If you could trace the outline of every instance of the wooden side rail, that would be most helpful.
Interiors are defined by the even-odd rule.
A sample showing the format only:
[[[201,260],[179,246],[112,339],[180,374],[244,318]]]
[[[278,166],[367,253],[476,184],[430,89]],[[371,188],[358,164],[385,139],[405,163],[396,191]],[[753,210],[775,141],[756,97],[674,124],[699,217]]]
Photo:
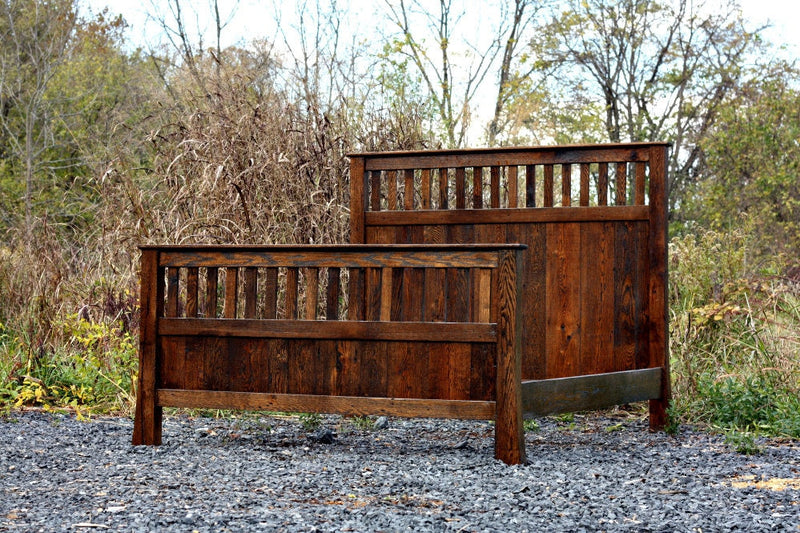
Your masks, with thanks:
[[[162,408],[166,406],[412,416],[496,419],[495,457],[513,465],[525,461],[522,421],[520,319],[516,300],[521,290],[522,245],[490,245],[195,246],[141,246],[141,296],[140,365],[133,444],[161,444]]]

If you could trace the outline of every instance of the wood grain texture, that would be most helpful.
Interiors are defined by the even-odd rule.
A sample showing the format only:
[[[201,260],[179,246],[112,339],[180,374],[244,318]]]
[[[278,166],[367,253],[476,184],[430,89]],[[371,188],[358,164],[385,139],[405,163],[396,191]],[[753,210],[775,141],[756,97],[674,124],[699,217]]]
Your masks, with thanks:
[[[525,207],[536,207],[536,169],[535,165],[526,165],[525,169],[526,177],[526,200]]]
[[[193,318],[198,316],[198,304],[199,272],[197,267],[191,267],[187,269],[186,296],[186,306],[185,313],[187,317]]]
[[[364,242],[364,214],[367,210],[367,196],[368,188],[366,185],[366,179],[364,167],[364,158],[354,156],[350,158],[350,236],[351,242]]]
[[[206,272],[206,311],[205,316],[212,318],[218,318],[218,267],[207,267]]]
[[[327,275],[328,281],[326,289],[326,303],[325,318],[328,320],[339,320],[339,311],[341,292],[341,269],[336,267],[332,267],[327,269]]]
[[[397,183],[397,171],[388,171],[384,173],[384,175],[387,182],[387,210],[392,211],[397,210],[397,200],[398,196]]]
[[[404,205],[404,210],[410,211],[414,210],[415,206],[414,169],[406,169],[404,172],[404,189],[403,193]]]
[[[591,374],[609,372],[622,369],[616,368],[614,357],[614,328],[609,325],[609,317],[614,317],[615,277],[615,232],[613,223],[589,223],[581,225],[580,244],[581,257],[591,257],[592,261],[580,261],[581,307],[580,323],[582,329],[580,359],[578,366],[580,374]]]
[[[618,162],[616,166],[615,181],[616,179],[616,187],[615,202],[617,206],[626,205],[627,201],[627,163],[623,162]]]
[[[143,250],[140,261],[140,307],[139,370],[133,435],[132,436],[132,445],[161,445],[162,433],[162,409],[157,403],[156,393],[158,377],[157,319],[164,313],[164,270],[158,266],[158,252],[153,250]]]
[[[508,169],[508,175],[507,179],[508,187],[508,200],[506,208],[518,208],[518,198],[519,194],[518,189],[518,167],[515,165],[511,165]]]
[[[473,209],[483,209],[483,171],[482,167],[473,167],[473,194],[472,205]]]
[[[548,378],[564,377],[575,375],[579,372],[578,366],[581,340],[580,335],[581,292],[580,279],[580,224],[563,224],[547,226],[547,261],[546,352],[546,374]]]
[[[580,165],[580,182],[579,205],[582,206],[589,206],[590,188],[590,166],[587,162]]]
[[[522,417],[521,378],[521,349],[520,310],[517,306],[517,295],[521,293],[522,287],[521,281],[517,273],[517,266],[522,264],[522,252],[503,251],[498,271],[496,293],[498,297],[498,308],[497,369],[496,404],[495,457],[509,464],[518,464],[526,462]]]
[[[569,207],[571,204],[571,165],[566,164],[561,166],[562,174],[561,181],[562,179],[561,203],[562,207]]]
[[[289,394],[272,394],[214,391],[184,391],[165,389],[158,391],[157,398],[160,406],[205,408],[210,409],[241,409],[274,411],[335,413],[353,416],[382,415],[408,417],[428,417],[462,419],[492,419],[495,415],[495,402],[475,401],[453,401],[429,399],[411,399],[376,397],[336,396]]]
[[[602,161],[598,166],[598,171],[597,200],[598,206],[606,206],[608,203],[608,163]]]
[[[431,190],[432,192],[431,183],[431,170],[427,168],[421,170],[421,182],[420,205],[420,209],[431,209],[432,206],[431,201]],[[363,239],[358,241],[350,241],[353,242],[363,242]]]
[[[455,191],[456,209],[466,209],[466,190],[465,167],[459,167],[455,169]]]
[[[497,165],[490,168],[490,207],[497,210],[500,206],[500,169]]]
[[[225,300],[223,312],[223,316],[226,318],[237,318],[238,296],[238,268],[232,267],[226,267],[225,296]]]
[[[249,267],[244,269],[244,314],[244,318],[255,318],[257,313],[258,299],[258,286],[257,282],[258,276],[258,269],[254,267]]]
[[[544,165],[543,206],[546,207],[553,207],[554,203],[554,169],[552,164]]]
[[[262,291],[264,299],[264,319],[273,319],[277,318],[278,290],[278,268],[266,268],[264,271],[264,279]]]
[[[668,207],[667,200],[667,146],[652,146],[650,150],[650,162],[649,197],[650,205],[648,265],[648,348],[650,360],[650,366],[662,368],[661,397],[650,402],[650,428],[655,429],[662,429],[667,422],[667,411],[671,398],[670,369],[668,347],[668,292],[667,233],[668,229],[667,214]]]

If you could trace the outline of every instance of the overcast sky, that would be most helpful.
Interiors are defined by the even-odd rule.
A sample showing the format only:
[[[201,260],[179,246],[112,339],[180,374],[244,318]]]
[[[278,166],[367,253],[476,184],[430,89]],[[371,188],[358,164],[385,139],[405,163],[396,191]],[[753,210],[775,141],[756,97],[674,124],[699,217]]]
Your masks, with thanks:
[[[800,3],[796,0],[740,0],[744,16],[755,24],[772,23],[774,27],[763,33],[766,38],[779,44],[786,44],[791,58],[800,57],[800,32],[797,28],[797,23],[800,19]],[[235,16],[224,33],[231,41],[222,45],[248,41],[254,37],[273,37],[275,30],[271,25],[275,3],[288,11],[287,16],[291,15],[299,1],[285,0],[274,2],[259,0],[221,0],[220,5],[223,15],[236,5]],[[148,20],[147,14],[152,2],[164,4],[162,0],[84,0],[91,10],[98,11],[107,5],[112,13],[121,13],[130,25],[129,37],[134,45],[144,45],[148,39],[158,38],[158,27]],[[340,5],[349,6],[352,11],[372,11],[376,0],[352,0],[340,2]],[[184,0],[185,6],[193,6],[197,12],[208,12],[209,0]],[[206,21],[201,21],[201,25],[211,28],[210,19]]]

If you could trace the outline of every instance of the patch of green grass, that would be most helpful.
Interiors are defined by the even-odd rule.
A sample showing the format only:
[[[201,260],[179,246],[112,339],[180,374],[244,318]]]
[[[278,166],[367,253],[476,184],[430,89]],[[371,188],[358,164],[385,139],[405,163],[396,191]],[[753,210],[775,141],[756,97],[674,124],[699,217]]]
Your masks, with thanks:
[[[534,419],[525,419],[523,422],[523,427],[524,431],[536,432],[541,429],[539,423]]]
[[[312,431],[316,430],[320,428],[322,424],[322,416],[318,413],[301,413],[297,416],[304,430],[308,431]]]
[[[369,417],[365,416],[353,416],[350,420],[353,425],[360,430],[364,431],[374,429],[375,421]]]

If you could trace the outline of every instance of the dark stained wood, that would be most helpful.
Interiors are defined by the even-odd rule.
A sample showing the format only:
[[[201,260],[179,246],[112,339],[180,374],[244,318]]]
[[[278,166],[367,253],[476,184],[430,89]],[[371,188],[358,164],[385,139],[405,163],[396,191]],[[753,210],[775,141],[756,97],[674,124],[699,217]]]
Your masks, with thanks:
[[[614,317],[615,273],[615,238],[614,223],[582,223],[580,237],[580,249],[583,257],[592,257],[591,261],[580,261],[581,309],[580,323],[582,329],[580,359],[578,366],[580,374],[592,374],[616,371],[614,355],[614,328],[609,326],[609,317]]]
[[[553,207],[554,203],[554,170],[552,164],[544,165],[544,176],[543,207]]]
[[[499,209],[432,211],[367,213],[365,218],[368,230],[383,226],[402,226],[422,224],[443,225],[472,224],[505,224],[526,223],[539,224],[543,223],[640,220],[649,220],[649,210],[647,206],[598,206],[579,209],[564,207],[551,207],[547,209]]]
[[[496,411],[495,457],[509,464],[526,463],[524,436],[522,422],[521,374],[521,351],[520,310],[517,306],[517,295],[521,294],[522,284],[517,272],[517,267],[522,264],[522,251],[503,251],[496,278],[497,282],[495,293],[498,298],[498,312]]]
[[[364,269],[365,283],[365,312],[364,319],[368,321],[375,321],[380,320],[381,315],[382,297],[381,299],[382,289],[382,271],[385,269],[372,268]]]
[[[472,205],[473,209],[483,209],[483,171],[482,167],[473,167],[473,198]]]
[[[326,291],[326,320],[339,320],[339,303],[341,291],[341,269],[337,267],[328,268],[328,281]]]
[[[161,445],[162,435],[162,408],[158,405],[156,396],[157,384],[158,351],[157,342],[157,318],[164,313],[164,270],[158,266],[158,250],[143,250],[140,261],[140,323],[139,370],[133,435],[132,436],[132,445]]]
[[[286,295],[285,307],[286,319],[290,320],[298,318],[298,268],[286,268]]]
[[[526,202],[525,207],[536,207],[536,167],[533,165],[526,165]]]
[[[266,268],[264,271],[264,281],[262,291],[264,295],[264,319],[273,319],[277,318],[278,282],[278,268]]]
[[[546,329],[547,377],[565,377],[577,374],[580,350],[580,317],[581,297],[580,274],[580,224],[563,224],[547,226],[547,276]]]
[[[223,314],[224,318],[236,318],[237,314],[238,298],[238,268],[232,267],[226,267],[225,296],[225,300]]]
[[[461,166],[507,166],[511,164],[525,165],[579,163],[595,163],[613,161],[648,161],[653,147],[665,150],[668,144],[664,143],[628,143],[630,144],[541,147],[520,147],[456,150],[362,153],[353,155],[366,158],[366,170],[400,170],[408,168],[453,168]]]
[[[198,297],[199,275],[198,267],[187,268],[186,301],[186,308],[185,313],[187,317],[193,318],[198,316]]]
[[[643,162],[635,163],[635,184],[634,205],[644,205],[645,201],[646,168],[647,164]]]
[[[414,210],[414,169],[406,169],[404,175],[404,209],[408,211]]]
[[[495,415],[495,402],[477,401],[454,401],[427,399],[413,399],[374,397],[306,395],[298,394],[271,394],[216,391],[185,391],[162,389],[157,392],[159,406],[204,408],[211,409],[237,409],[300,412],[336,413],[353,416],[382,415],[408,417],[442,417],[454,419],[492,419]]]
[[[618,162],[616,168],[616,205],[626,205],[627,201],[627,163],[623,162]]]
[[[179,279],[180,269],[171,267],[167,269],[167,299],[165,312],[166,316],[175,317],[179,316]]]
[[[661,386],[661,373],[659,368],[615,372],[611,373],[522,382],[522,400],[524,414],[532,416],[543,416],[562,413],[604,408],[610,405],[618,405],[647,400],[659,397]]]
[[[364,214],[367,210],[367,192],[366,179],[364,167],[364,158],[355,156],[350,158],[350,238],[357,242],[364,242],[365,235],[364,230]]]
[[[598,202],[598,206],[606,206],[608,203],[607,197],[608,193],[608,165],[605,161],[598,164],[598,189],[597,194]]]
[[[381,210],[381,185],[380,181],[381,173],[380,171],[372,171],[370,174],[370,210],[376,212]]]
[[[511,165],[508,169],[508,197],[507,208],[518,208],[518,167],[515,165]]]
[[[455,181],[456,209],[466,209],[466,191],[465,168],[461,167],[455,168]]]
[[[257,285],[258,269],[253,267],[244,268],[244,297],[245,301],[244,306],[244,318],[256,318],[257,307],[258,289]]]
[[[205,316],[212,318],[218,318],[218,267],[207,267],[206,272],[206,311]]]
[[[579,206],[589,206],[589,192],[590,165],[587,163],[582,163],[580,166],[580,185]]]
[[[562,207],[569,207],[571,204],[571,165],[561,165],[562,175],[562,192],[561,203]]]
[[[336,267],[418,267],[494,267],[497,263],[496,251],[486,246],[472,245],[468,240],[466,247],[399,245],[350,249],[339,247],[316,247],[311,251],[303,251],[302,247],[269,248],[257,247],[252,249],[207,247],[186,247],[178,249],[166,249],[161,253],[163,266],[187,266],[192,267],[215,266],[272,267],[302,267],[313,268]],[[377,229],[367,226],[367,233],[374,238],[398,239],[397,234],[382,228]],[[405,240],[412,234],[407,228],[400,228]],[[399,210],[395,215],[410,215]]]
[[[667,422],[667,412],[671,399],[670,370],[668,347],[668,336],[667,285],[668,281],[667,244],[667,233],[668,229],[667,218],[667,146],[652,146],[650,158],[649,201],[650,206],[648,266],[648,320],[647,325],[649,346],[650,366],[661,368],[662,374],[660,399],[650,401],[650,428],[662,430]]]
[[[394,171],[388,171],[384,173],[387,183],[387,210],[392,211],[397,210],[397,173]]]
[[[421,170],[421,201],[420,209],[431,209],[431,170],[426,168]],[[363,242],[363,238],[362,240],[356,242]]]
[[[160,337],[158,343],[158,347],[161,358],[161,364],[158,370],[158,388],[189,388],[192,383],[187,383],[186,358],[186,346],[185,339],[181,337]]]
[[[617,224],[615,228],[616,234],[615,238],[614,295],[614,320],[613,324],[614,338],[615,370],[631,370],[636,368],[636,354],[638,331],[642,317],[642,299],[640,249],[642,244],[638,241],[634,226],[630,224]]]
[[[439,209],[448,209],[448,172],[447,168],[439,168],[439,200],[438,205]]]
[[[500,168],[497,166],[492,166],[490,170],[490,206],[492,209],[496,209],[500,207]]]
[[[305,320],[316,320],[317,316],[318,299],[319,291],[319,268],[307,268],[304,270],[305,276]]]
[[[426,322],[324,321],[292,320],[230,319],[210,319],[164,318],[159,320],[158,335],[241,337],[343,339],[430,341],[472,342],[490,342],[496,333],[495,325],[491,324],[475,323],[465,320],[453,322]],[[463,318],[468,317],[468,310],[459,306],[448,309],[451,315],[458,315]],[[469,296],[465,296],[458,303],[464,303]],[[464,274],[456,272],[456,276]]]

